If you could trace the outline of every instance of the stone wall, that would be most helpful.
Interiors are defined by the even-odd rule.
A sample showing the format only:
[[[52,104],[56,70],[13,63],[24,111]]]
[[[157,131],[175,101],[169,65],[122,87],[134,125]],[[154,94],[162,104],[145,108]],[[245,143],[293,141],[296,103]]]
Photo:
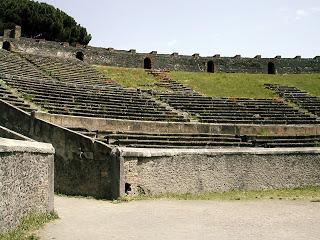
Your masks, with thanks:
[[[234,57],[221,57],[218,55],[206,57],[201,57],[198,53],[191,56],[181,55],[177,53],[169,54],[159,54],[155,51],[148,53],[138,53],[134,50],[116,50],[112,48],[101,48],[85,46],[72,47],[65,43],[51,42],[43,40],[37,40],[33,39],[21,38],[20,40],[14,39],[10,39],[15,51],[25,52],[27,53],[61,57],[70,58],[76,58],[77,51],[84,53],[84,60],[90,64],[94,64],[133,68],[143,68],[145,59],[150,58],[152,68],[161,69],[185,71],[207,71],[209,62],[213,63],[212,70],[215,72],[238,73],[268,73],[268,63],[274,64],[274,71],[279,74],[290,73],[320,73],[320,57],[310,58],[302,58],[298,56],[294,58],[281,58],[281,56],[277,56],[273,58],[262,58],[258,56],[254,58],[245,58],[238,55]]]
[[[37,112],[36,114],[37,118],[68,128],[84,128],[93,131],[122,131],[126,132],[130,131],[137,132],[162,133],[204,133],[221,134],[244,135],[268,135],[281,136],[285,135],[289,136],[320,135],[320,124],[310,125],[305,124],[303,125],[266,125],[244,124],[226,124],[204,123],[191,123],[169,122],[144,121],[95,118],[62,115]]]
[[[0,138],[6,138],[18,140],[22,140],[33,141],[33,140],[22,135],[4,127],[0,126]]]
[[[35,140],[52,144],[56,150],[55,155],[55,191],[61,193],[72,195],[76,195],[93,196],[99,198],[105,198],[110,199],[117,198],[119,194],[119,164],[111,153],[112,149],[105,144],[64,128],[39,119],[34,118],[24,112],[5,102],[0,100],[0,125],[4,126],[10,129],[22,134]]]
[[[0,138],[0,212],[0,233],[11,229],[17,226],[23,217],[30,213],[42,213],[54,211],[53,199],[54,189],[53,191],[54,169],[54,149],[51,144],[47,144],[36,142],[22,141]]]
[[[131,185],[131,192],[136,194],[143,193],[155,195],[165,193],[193,193],[216,192],[236,190],[252,190],[273,189],[292,188],[308,186],[320,186],[320,148],[300,149],[236,149],[189,150],[137,149],[129,149],[121,148],[120,150],[123,163],[123,180],[122,187],[126,183]]]

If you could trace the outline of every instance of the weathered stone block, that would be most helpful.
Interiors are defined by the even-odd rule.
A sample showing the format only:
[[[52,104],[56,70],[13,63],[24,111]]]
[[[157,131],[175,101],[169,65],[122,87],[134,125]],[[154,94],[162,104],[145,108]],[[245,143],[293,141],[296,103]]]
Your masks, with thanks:
[[[53,199],[54,192],[54,149],[51,144],[46,144],[37,142],[21,141],[0,138],[0,212],[0,233],[9,230],[18,225],[23,217],[30,213],[42,213],[54,211]]]

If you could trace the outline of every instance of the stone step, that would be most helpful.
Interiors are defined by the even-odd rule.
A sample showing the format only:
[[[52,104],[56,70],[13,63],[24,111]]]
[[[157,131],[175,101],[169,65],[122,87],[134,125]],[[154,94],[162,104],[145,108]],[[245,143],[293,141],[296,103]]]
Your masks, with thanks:
[[[118,139],[120,140],[111,141],[110,144],[113,144],[121,146],[129,146],[135,144],[140,144],[152,146],[154,145],[171,146],[222,146],[243,146],[241,147],[248,146],[252,146],[252,144],[251,143],[233,142],[226,142],[206,141],[174,141],[158,140],[152,141],[154,140],[142,140],[128,139],[130,140],[124,139]]]
[[[220,142],[241,142],[241,138],[231,137],[226,137],[218,136],[214,137],[194,136],[191,139],[189,135],[182,136],[184,135],[169,136],[161,135],[155,136],[157,135],[135,135],[125,134],[121,135],[119,134],[110,134],[106,135],[103,137],[100,136],[100,134],[96,134],[99,138],[117,140],[157,140],[174,141],[172,142],[179,141],[188,141],[207,142],[211,141]]]

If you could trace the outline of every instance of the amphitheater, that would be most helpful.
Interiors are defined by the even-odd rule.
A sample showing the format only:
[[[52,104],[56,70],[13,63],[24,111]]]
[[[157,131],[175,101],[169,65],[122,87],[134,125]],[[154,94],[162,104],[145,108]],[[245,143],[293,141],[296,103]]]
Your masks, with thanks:
[[[320,185],[320,98],[295,87],[276,84],[266,84],[265,88],[277,94],[278,99],[264,99],[208,97],[170,77],[169,71],[210,72],[283,74],[320,73],[320,57],[305,59],[298,56],[294,58],[263,58],[259,55],[254,58],[212,56],[203,58],[197,54],[190,56],[182,56],[178,54],[138,53],[133,49],[127,51],[86,46],[70,46],[66,43],[50,42],[43,40],[22,38],[18,31],[12,36],[2,36],[3,48],[0,52],[0,126],[37,141],[52,144],[55,150],[54,161],[54,192],[70,195],[92,196],[97,198],[112,199],[128,194],[192,193],[238,190],[278,189]],[[150,88],[127,88],[97,70],[93,65],[112,66],[143,69],[158,81]],[[1,137],[9,136],[2,133]]]

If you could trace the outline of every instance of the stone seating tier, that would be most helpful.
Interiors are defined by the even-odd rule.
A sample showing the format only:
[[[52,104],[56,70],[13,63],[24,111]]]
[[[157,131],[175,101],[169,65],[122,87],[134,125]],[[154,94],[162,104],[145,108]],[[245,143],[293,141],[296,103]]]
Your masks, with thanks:
[[[9,103],[10,104],[27,112],[31,112],[33,109],[30,105],[25,103],[24,101],[19,99],[18,97],[13,95],[13,93],[2,86],[0,84],[0,99],[4,101]]]
[[[308,111],[313,114],[318,115],[316,116],[320,117],[320,98],[313,96],[312,96],[308,93],[304,91],[302,91],[294,87],[287,86],[275,84],[265,84],[265,87],[274,91],[278,94],[285,99],[298,105],[299,107],[304,109]]]
[[[51,78],[44,74],[42,72],[30,63],[29,62],[24,60],[17,55],[18,54],[8,52],[4,50],[0,50],[0,66],[1,74],[6,74],[14,76],[30,77],[34,78],[43,79],[49,79]]]
[[[296,108],[290,106],[285,103],[284,100],[278,99],[259,99],[237,98],[214,98],[197,95],[197,96],[178,93],[163,93],[158,95],[159,99],[166,102],[171,106],[182,111],[187,112],[194,118],[201,122],[210,123],[226,123],[263,124],[316,124],[320,121],[315,117]]]
[[[88,84],[92,85],[97,84],[102,86],[106,85],[119,86],[114,82],[102,75],[96,70],[91,66],[81,61],[77,60],[66,59],[57,57],[42,56],[27,54],[22,54],[26,59],[51,76],[64,82],[80,84]]]
[[[112,93],[113,88],[109,89],[105,88],[101,89],[90,86],[82,85],[81,86],[72,84],[62,83],[56,80],[42,81],[11,78],[3,79],[9,86],[14,88],[22,94],[28,95],[30,101],[40,106],[48,111],[48,113],[78,116],[121,119],[156,121],[167,121],[180,122],[185,121],[183,117],[174,112],[165,108],[157,103],[149,97],[132,91],[127,91],[122,88],[117,89],[116,93]]]
[[[155,133],[133,132],[123,132],[101,131],[89,131],[85,129],[72,129],[80,133],[108,144],[126,147],[160,148],[211,148],[236,147],[262,147],[266,148],[283,147],[315,147],[319,146],[320,140],[320,136],[244,136],[238,136],[227,134],[224,135],[203,133],[196,134],[180,133]]]

